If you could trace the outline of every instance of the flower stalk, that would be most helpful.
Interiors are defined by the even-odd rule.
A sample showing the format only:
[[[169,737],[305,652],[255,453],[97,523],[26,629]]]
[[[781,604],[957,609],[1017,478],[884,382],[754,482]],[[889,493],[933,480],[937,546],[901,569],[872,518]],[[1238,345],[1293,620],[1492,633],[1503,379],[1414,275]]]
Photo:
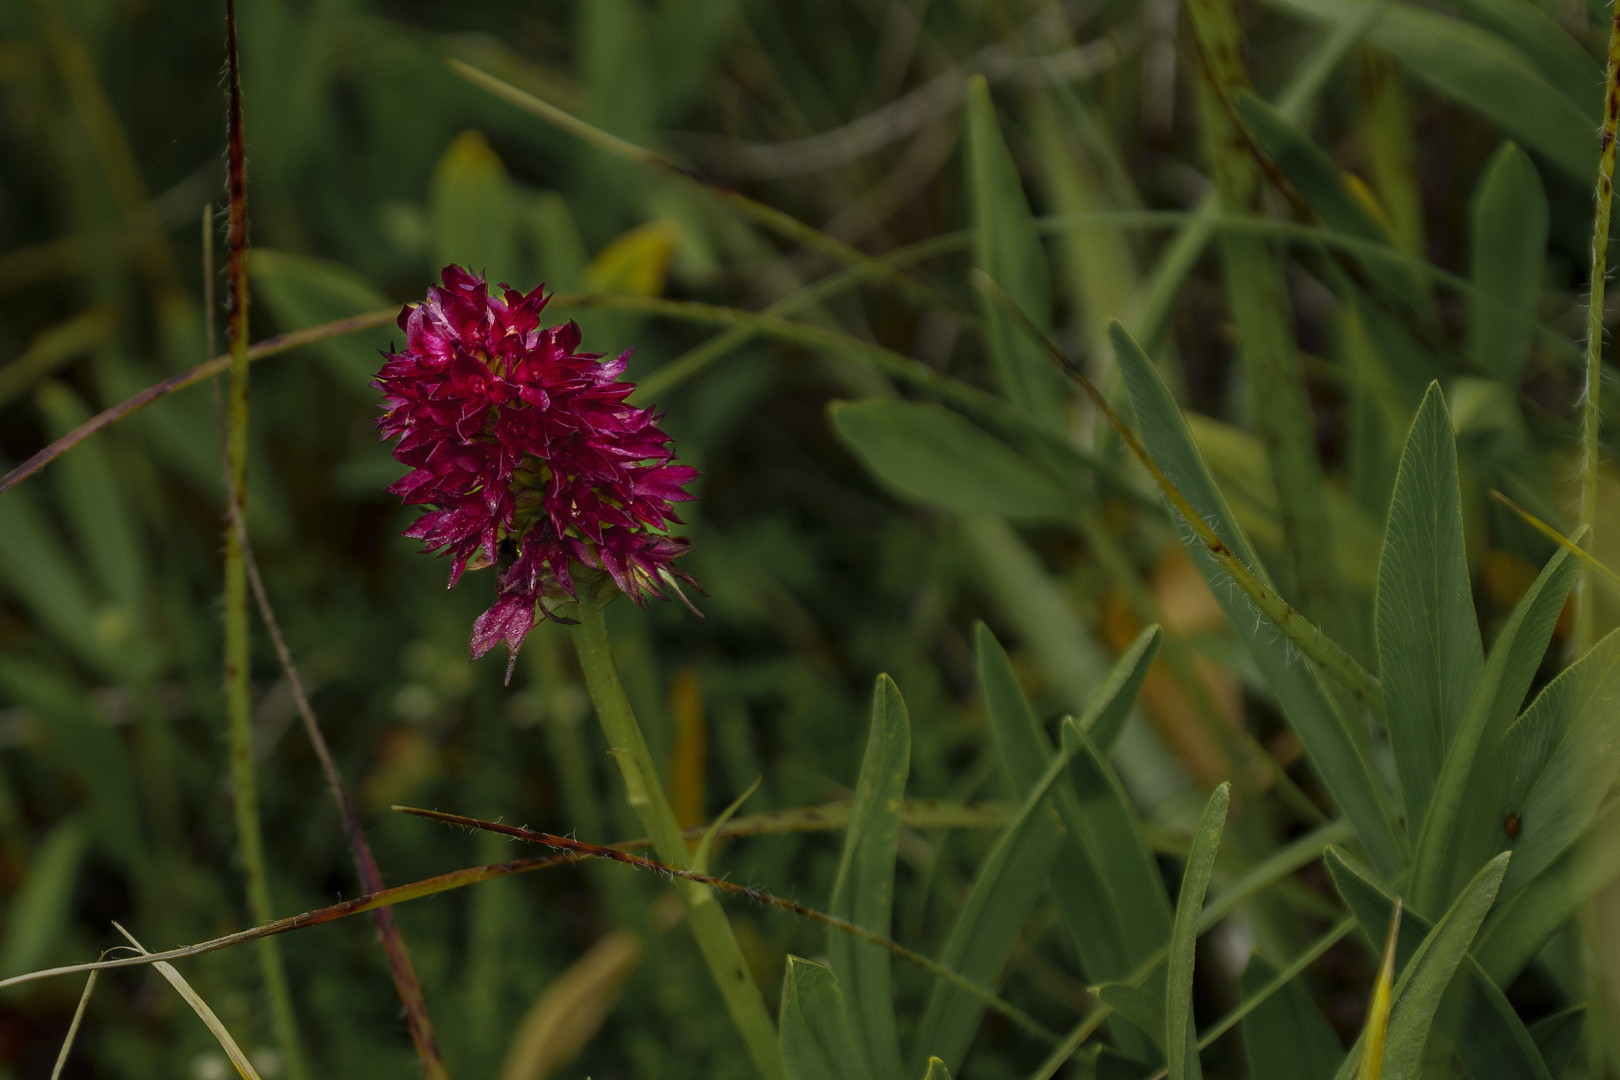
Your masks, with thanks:
[[[230,371],[226,447],[228,480],[224,567],[224,636],[225,688],[231,780],[236,824],[249,911],[256,923],[273,921],[252,754],[248,588],[244,545],[245,517],[249,374],[245,158],[234,0],[227,0],[228,128],[228,242]],[[267,937],[256,944],[271,1009],[273,1026],[285,1059],[289,1080],[306,1080],[309,1074],[298,1034],[295,1012],[278,941]]]
[[[594,594],[581,594],[573,636],[589,694],[626,787],[628,801],[649,834],[661,861],[683,870],[690,868],[691,852],[665,792],[617,672],[602,610],[618,590],[608,588]],[[675,883],[694,935],[757,1070],[769,1080],[781,1080],[784,1076],[776,1032],[725,914],[708,885],[679,878]]]

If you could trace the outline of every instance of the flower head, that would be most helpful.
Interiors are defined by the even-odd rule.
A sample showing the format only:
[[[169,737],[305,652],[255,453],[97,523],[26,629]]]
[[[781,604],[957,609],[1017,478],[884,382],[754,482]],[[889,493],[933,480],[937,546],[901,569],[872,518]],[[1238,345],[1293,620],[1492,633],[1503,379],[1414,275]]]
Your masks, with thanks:
[[[540,289],[524,294],[503,285],[500,297],[491,296],[484,278],[450,265],[424,303],[404,308],[397,321],[407,337],[404,350],[389,354],[374,384],[387,398],[378,425],[385,439],[399,439],[393,456],[413,470],[387,490],[429,510],[405,534],[452,558],[451,587],[468,567],[497,566],[498,598],[474,624],[470,648],[475,659],[504,639],[509,652],[508,680],[519,648],[538,614],[555,619],[546,602],[577,597],[572,563],[606,575],[638,605],[691,578],[672,565],[689,544],[662,531],[679,520],[670,504],[692,498],[683,489],[697,470],[673,463],[674,453],[655,413],[626,403],[634,385],[621,379],[629,353],[604,362],[599,354],[579,353],[580,333],[576,323],[541,327],[541,313],[549,298]]]

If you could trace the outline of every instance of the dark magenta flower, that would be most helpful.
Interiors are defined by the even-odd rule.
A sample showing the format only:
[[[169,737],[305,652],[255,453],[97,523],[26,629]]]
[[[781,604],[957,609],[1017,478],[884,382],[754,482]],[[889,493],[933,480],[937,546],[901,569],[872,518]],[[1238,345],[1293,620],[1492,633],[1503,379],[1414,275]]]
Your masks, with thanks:
[[[470,648],[475,659],[505,640],[512,662],[538,614],[555,619],[547,602],[577,597],[572,562],[605,574],[638,605],[668,588],[683,597],[677,579],[693,580],[673,565],[689,543],[662,530],[680,522],[670,504],[692,498],[682,488],[698,474],[694,468],[673,463],[674,452],[653,411],[625,403],[635,385],[620,379],[629,353],[602,363],[599,354],[579,353],[580,331],[574,322],[542,329],[540,315],[549,298],[539,288],[526,295],[503,285],[501,298],[491,296],[483,277],[449,265],[424,303],[403,309],[397,321],[406,334],[405,350],[388,354],[374,386],[386,395],[384,415],[376,421],[385,439],[400,439],[393,456],[413,470],[387,489],[410,503],[431,508],[405,534],[452,558],[451,587],[467,567],[497,566],[498,598],[474,624]]]

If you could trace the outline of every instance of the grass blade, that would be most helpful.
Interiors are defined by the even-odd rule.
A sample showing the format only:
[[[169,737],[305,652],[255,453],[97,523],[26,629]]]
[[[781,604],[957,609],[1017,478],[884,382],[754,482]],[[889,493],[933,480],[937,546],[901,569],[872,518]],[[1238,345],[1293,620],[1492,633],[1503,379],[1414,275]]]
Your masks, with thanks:
[[[1239,981],[1245,1005],[1258,1001],[1242,1022],[1243,1049],[1251,1080],[1331,1080],[1344,1053],[1338,1038],[1310,997],[1295,979],[1288,979],[1267,998],[1263,992],[1277,983],[1279,975],[1257,954],[1251,957]]]
[[[261,1080],[251,1062],[213,1011],[171,964],[160,960],[150,960],[153,966],[180,994],[206,1026],[225,1052],[232,1065],[244,1080]],[[139,953],[149,957],[147,950],[126,930],[115,922],[114,926],[132,945]]]
[[[1198,927],[1206,892],[1223,831],[1230,799],[1230,784],[1221,784],[1211,796],[1196,831],[1179,892],[1170,942],[1167,983],[1165,1044],[1168,1080],[1194,1080],[1201,1075],[1192,1009],[1192,984]]]
[[[905,790],[910,767],[910,730],[908,713],[897,686],[886,676],[880,676],[874,689],[870,731],[850,813],[850,820],[828,913],[886,937],[891,933],[896,855]],[[898,1076],[901,1072],[889,954],[875,947],[834,932],[828,936],[829,968],[846,993],[849,1026],[856,1045],[876,1076]]]

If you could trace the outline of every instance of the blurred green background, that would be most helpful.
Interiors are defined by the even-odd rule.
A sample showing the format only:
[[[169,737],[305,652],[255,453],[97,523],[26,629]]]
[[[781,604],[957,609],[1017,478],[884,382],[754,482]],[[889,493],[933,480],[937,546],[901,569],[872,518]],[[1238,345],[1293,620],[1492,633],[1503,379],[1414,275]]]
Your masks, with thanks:
[[[964,139],[966,76],[981,73],[1034,215],[1191,209],[1211,190],[1191,33],[1175,0],[599,0],[441,4],[355,0],[240,0],[256,338],[419,298],[452,260],[524,289],[669,296],[758,311],[839,269],[835,261],[758,228],[700,186],[617,159],[456,77],[454,57],[878,256],[980,223],[988,234],[1028,225],[975,208]],[[671,603],[609,611],[625,682],[687,824],[705,821],[763,776],[744,814],[848,799],[861,756],[874,675],[893,675],[913,717],[912,796],[956,800],[1007,798],[976,685],[971,625],[988,620],[1046,718],[1080,710],[1152,601],[1192,665],[1151,686],[1115,760],[1170,875],[1203,800],[1249,735],[1313,798],[1326,800],[1166,519],[1131,481],[1095,493],[1082,518],[998,500],[948,455],[887,476],[829,424],[828,402],[918,396],[855,355],[753,337],[658,393],[681,457],[703,472],[684,511],[704,620]],[[1553,331],[1532,341],[1475,321],[1457,292],[1421,286],[1422,347],[1367,375],[1365,341],[1317,251],[1282,262],[1332,517],[1351,651],[1365,655],[1378,540],[1401,436],[1428,378],[1445,380],[1462,443],[1470,567],[1487,637],[1552,549],[1484,496],[1495,485],[1560,524],[1580,383],[1567,346],[1581,326],[1595,122],[1606,11],[1562,0],[1424,10],[1426,39],[1355,32],[1363,8],[1346,0],[1243,4],[1249,68],[1262,98],[1305,86],[1292,118],[1332,156],[1397,249],[1495,291]],[[215,406],[200,386],[148,407],[0,499],[0,977],[110,947],[115,918],[156,950],[246,926],[228,791],[220,671],[221,487]],[[415,516],[382,489],[401,473],[375,435],[377,353],[401,336],[389,326],[263,360],[253,371],[249,524],[272,599],[390,885],[530,851],[387,811],[407,802],[607,841],[637,836],[564,632],[537,629],[508,689],[500,654],[467,662],[468,629],[494,593],[488,573],[444,591],[447,566],[398,536]],[[13,465],[93,413],[208,356],[202,247],[223,196],[222,11],[169,0],[0,1],[0,456]],[[752,1075],[664,881],[601,865],[514,877],[397,909],[453,1076],[541,1077],[509,1056],[540,994],[610,930],[634,934],[642,954],[592,954],[606,1019],[547,1017],[588,1042],[557,1074],[671,1079]],[[1247,527],[1268,556],[1284,546],[1248,371],[1237,363],[1219,259],[1172,220],[1140,216],[1045,232],[1036,276],[1005,283],[1108,386],[1107,319],[1124,318],[1155,354]],[[290,915],[359,891],[339,821],[268,645],[256,628],[255,748],[275,910]],[[282,938],[304,1039],[320,1076],[413,1076],[418,1068],[370,921],[356,918]],[[806,305],[794,319],[892,349],[973,386],[999,387],[964,271],[984,258],[966,237],[909,270],[953,302],[927,304],[872,281]],[[137,968],[104,978],[64,1077],[225,1077],[228,1064],[205,1029],[156,974]],[[923,828],[903,834],[894,936],[923,952],[938,948],[993,834]],[[1049,900],[1040,901],[1014,947],[1005,994],[1058,1031],[1089,1003]],[[1319,870],[1306,870],[1273,905],[1204,939],[1214,970],[1236,975],[1254,944],[1280,957],[1328,923],[1337,905]],[[839,837],[808,833],[731,841],[720,866],[733,879],[824,907]],[[0,994],[0,1077],[47,1077],[83,984],[59,979]],[[271,1077],[279,1071],[257,964],[242,948],[188,961],[184,972]],[[591,351],[635,349],[630,376],[642,380],[718,332],[692,321],[595,308],[577,314]],[[1510,205],[1509,281],[1480,279],[1480,180],[1505,138],[1516,138],[1543,199]],[[787,954],[823,955],[823,929],[728,901],[743,949],[773,1009]],[[1374,958],[1352,939],[1311,968],[1310,989],[1343,1038],[1358,1032]],[[1233,837],[1232,872],[1310,824],[1310,813],[1258,783]],[[1045,1051],[996,1018],[979,1032],[969,1076],[1021,1077]],[[1577,969],[1550,963],[1514,994],[1533,1013],[1565,999]],[[1212,1019],[1236,1001],[1230,978],[1199,975],[1198,1015]],[[1118,462],[1119,446],[1078,411],[1071,441]],[[899,1010],[914,1021],[928,978],[898,965]],[[1514,83],[1526,71],[1565,102],[1557,123]],[[1205,1060],[1218,1075],[1242,1074],[1235,1035]],[[1067,424],[1056,380],[1031,400]],[[1228,737],[1216,738],[1188,687],[1211,701]]]

